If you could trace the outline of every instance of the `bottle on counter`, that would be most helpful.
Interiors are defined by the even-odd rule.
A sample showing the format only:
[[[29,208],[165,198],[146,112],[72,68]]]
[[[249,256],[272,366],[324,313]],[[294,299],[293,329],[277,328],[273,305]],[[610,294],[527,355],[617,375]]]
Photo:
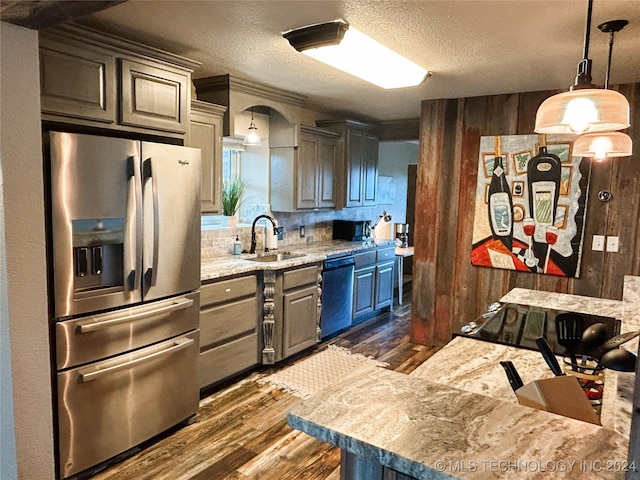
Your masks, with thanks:
[[[234,242],[233,243],[233,254],[236,255],[240,255],[242,251],[242,245],[239,239],[238,235],[236,235],[236,238]]]

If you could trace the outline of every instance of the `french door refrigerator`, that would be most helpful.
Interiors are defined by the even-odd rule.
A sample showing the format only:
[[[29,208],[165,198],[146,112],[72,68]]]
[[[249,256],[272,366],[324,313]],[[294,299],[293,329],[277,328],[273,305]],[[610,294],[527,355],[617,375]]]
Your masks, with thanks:
[[[51,322],[55,356],[58,470],[61,477],[84,475],[109,459],[176,425],[194,418],[198,405],[197,358],[199,346],[198,322],[200,274],[200,150],[127,139],[50,131],[48,137],[50,270],[53,302]]]

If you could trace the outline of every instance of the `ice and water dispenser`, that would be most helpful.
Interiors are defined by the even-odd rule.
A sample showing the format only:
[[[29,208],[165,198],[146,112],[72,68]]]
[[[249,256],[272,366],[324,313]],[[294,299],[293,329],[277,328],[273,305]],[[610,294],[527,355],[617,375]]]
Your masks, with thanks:
[[[74,291],[76,295],[104,288],[122,288],[124,279],[123,270],[124,228],[124,218],[106,218],[104,219],[85,219],[72,221],[74,274]]]

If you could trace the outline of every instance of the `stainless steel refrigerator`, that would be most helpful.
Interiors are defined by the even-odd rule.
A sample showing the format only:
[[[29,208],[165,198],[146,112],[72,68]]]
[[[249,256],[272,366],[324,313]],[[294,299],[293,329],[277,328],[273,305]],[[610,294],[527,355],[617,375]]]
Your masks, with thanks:
[[[197,358],[199,346],[198,324],[200,273],[200,150],[171,145],[72,133],[50,132],[48,146],[50,220],[48,226],[50,241],[50,274],[53,300],[51,321],[55,356],[59,474],[63,478],[85,471],[194,416],[198,407]]]

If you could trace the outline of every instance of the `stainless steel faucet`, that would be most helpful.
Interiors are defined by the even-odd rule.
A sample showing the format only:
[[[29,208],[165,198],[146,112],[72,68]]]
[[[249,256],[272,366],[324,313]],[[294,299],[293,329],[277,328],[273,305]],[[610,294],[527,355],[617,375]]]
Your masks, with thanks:
[[[268,215],[263,214],[256,217],[253,222],[252,226],[251,235],[251,242],[250,253],[255,253],[256,243],[256,236],[255,229],[256,223],[259,219],[263,218],[267,219],[272,223],[274,234],[276,235],[278,234],[277,225],[274,219]],[[267,250],[265,244],[265,252]]]

